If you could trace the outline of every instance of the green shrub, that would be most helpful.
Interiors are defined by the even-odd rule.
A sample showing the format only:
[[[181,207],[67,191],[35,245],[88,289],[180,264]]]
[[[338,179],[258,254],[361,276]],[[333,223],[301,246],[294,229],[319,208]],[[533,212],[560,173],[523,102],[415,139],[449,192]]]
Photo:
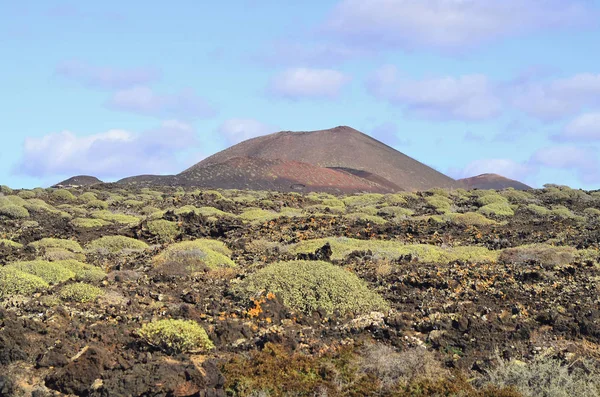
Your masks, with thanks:
[[[51,194],[52,197],[58,200],[63,201],[67,201],[71,202],[76,200],[76,198],[69,190],[63,189],[57,189],[59,190],[54,190]]]
[[[85,192],[77,197],[78,201],[85,203],[88,203],[95,200],[98,200],[98,198],[96,194],[92,192]]]
[[[278,213],[257,208],[250,209],[246,209],[243,213],[239,215],[239,218],[245,221],[255,223],[259,223],[266,222],[279,217]]]
[[[345,203],[341,200],[336,198],[328,198],[330,199],[326,199],[321,202],[322,205],[328,207],[345,207]]]
[[[204,352],[213,349],[214,345],[203,328],[197,322],[189,320],[163,319],[144,324],[138,331],[138,335],[148,344],[162,350],[169,354]]]
[[[6,185],[0,185],[0,193],[7,195],[13,194],[13,189],[12,189]]]
[[[583,212],[587,215],[591,217],[600,217],[600,211],[599,209],[590,207],[591,208],[586,208]]]
[[[498,193],[500,194],[514,204],[522,204],[534,200],[535,196],[531,193],[524,191],[512,189],[507,189]]]
[[[84,283],[74,283],[66,286],[61,289],[59,293],[60,298],[65,301],[70,301],[74,302],[85,303],[93,301],[104,294],[104,291],[102,289],[92,285]]]
[[[108,209],[109,205],[109,203],[105,201],[95,199],[86,202],[85,207],[89,209],[93,209],[104,210]]]
[[[569,209],[565,206],[557,205],[558,206],[554,206],[550,212],[551,215],[562,219],[574,219],[583,221],[585,219],[584,218],[576,215]]]
[[[508,199],[498,194],[487,194],[489,195],[485,195],[478,198],[477,201],[480,206],[484,206],[495,203],[508,203]]]
[[[123,201],[123,204],[129,207],[138,207],[136,208],[143,207],[145,204],[145,202],[140,200],[130,199]]]
[[[108,222],[112,222],[129,225],[135,225],[139,224],[140,220],[138,217],[130,215],[123,214],[113,213],[107,210],[101,210],[99,211],[95,211],[90,214],[93,218],[100,219]]]
[[[342,260],[354,251],[371,251],[375,259],[396,259],[402,256],[411,256],[418,261],[426,263],[446,263],[458,260],[470,262],[493,262],[498,259],[499,251],[491,251],[484,247],[468,246],[448,247],[444,248],[432,245],[422,244],[405,244],[397,241],[375,240],[361,240],[341,237],[307,240],[288,246],[287,250],[293,254],[314,252],[328,242],[332,249],[332,260]]]
[[[17,195],[8,195],[10,196],[5,196],[3,197],[3,201],[7,204],[11,204],[20,206],[24,206],[27,202],[26,200],[22,198]]]
[[[36,276],[19,270],[13,267],[5,266],[0,268],[0,297],[2,298],[13,295],[23,295],[27,296],[39,291],[46,290],[49,286],[49,284],[41,278]]]
[[[369,193],[368,194],[364,194],[348,196],[342,199],[345,205],[351,207],[361,207],[378,204],[384,202],[386,197],[383,194]]]
[[[478,209],[478,213],[479,212],[487,216],[494,216],[505,217],[514,216],[514,212],[510,205],[506,202],[495,202],[484,206]]]
[[[261,292],[269,292],[277,294],[289,308],[309,314],[317,310],[322,309],[331,314],[336,311],[345,314],[351,313],[358,314],[368,313],[372,311],[385,311],[389,309],[388,303],[376,293],[372,292],[364,282],[354,274],[342,268],[326,262],[316,261],[292,261],[271,264],[244,279],[240,287],[239,293],[248,297]]]
[[[186,241],[171,245],[153,259],[154,265],[158,267],[170,263],[176,263],[182,265],[191,273],[207,269],[214,269],[222,267],[236,267],[235,262],[230,259],[231,251],[221,242],[216,240],[203,239]]]
[[[21,206],[10,204],[0,207],[0,216],[4,216],[13,219],[21,219],[28,218],[30,215],[27,209]]]
[[[526,206],[527,211],[528,211],[538,216],[545,216],[549,214],[550,210],[545,207],[538,205],[534,204],[530,204]]]
[[[0,245],[4,245],[9,247],[18,248],[22,248],[23,246],[22,244],[6,239],[0,238]]]
[[[586,260],[596,261],[598,256],[598,252],[592,249],[584,250],[578,250],[574,247],[562,246],[555,246],[547,244],[528,244],[522,246],[504,249],[500,255],[499,260],[505,263],[509,263],[524,264],[531,261],[549,265],[563,265],[570,264],[576,261],[588,261]]]
[[[378,215],[388,216],[396,218],[404,218],[412,216],[414,213],[414,211],[410,209],[406,208],[398,207],[393,206],[395,207],[387,206],[389,207],[383,207],[378,210]]]
[[[443,218],[447,219],[449,222],[467,227],[472,226],[482,226],[496,224],[496,222],[487,218],[483,215],[479,213],[469,212],[465,213],[451,213],[445,214]]]
[[[118,253],[129,250],[143,250],[149,247],[145,242],[124,236],[105,236],[92,241],[85,247],[89,250],[96,251],[107,251],[111,253]]]
[[[89,282],[94,283],[102,281],[106,276],[106,272],[100,268],[96,266],[91,265],[75,260],[62,260],[60,261],[54,262],[69,270],[75,274],[74,279],[78,281]]]
[[[42,257],[37,259],[42,259],[50,261],[72,260],[76,260],[85,261],[86,257],[83,253],[75,253],[71,251],[65,249],[59,248],[49,248],[45,249]]]
[[[565,365],[561,365],[560,361],[542,357],[528,364],[519,361],[503,362],[499,366],[488,373],[488,383],[493,386],[508,387],[513,387],[525,397],[536,397],[540,396],[553,397],[568,397],[572,396],[585,397],[597,397],[600,393],[600,371],[593,366],[583,362],[583,369],[581,365],[572,367]]]
[[[387,220],[383,218],[376,215],[371,215],[363,213],[358,212],[354,213],[343,215],[343,218],[355,222],[365,222],[379,225],[387,223]]]
[[[435,210],[440,213],[446,213],[451,211],[452,206],[453,202],[448,198],[443,196],[437,195],[433,195],[435,196],[430,196],[425,198],[427,205]]]
[[[206,207],[201,207],[196,209],[196,213],[210,218],[212,217],[216,218],[227,217],[235,217],[235,215],[231,213],[222,211],[217,209],[213,207],[208,207],[204,206]]]
[[[159,241],[163,243],[170,242],[174,240],[180,232],[178,224],[174,222],[166,220],[157,220],[151,221],[147,224],[149,232],[158,237]]]
[[[41,213],[45,212],[50,213],[58,213],[59,211],[44,201],[40,199],[27,199],[24,207],[29,211],[35,213]]]
[[[396,193],[394,194],[389,194],[385,195],[384,202],[389,205],[405,205],[408,203],[406,194],[401,193]]]
[[[83,252],[83,250],[78,242],[73,240],[52,238],[45,238],[31,243],[28,245],[38,250],[53,248],[57,248],[67,250],[72,252],[79,253]]]
[[[102,220],[102,219],[80,218],[76,218],[71,221],[72,225],[76,227],[83,228],[97,228],[109,225],[112,223]]]
[[[34,191],[28,190],[22,190],[17,193],[17,195],[20,197],[24,199],[31,199],[36,197],[36,193]]]
[[[16,269],[22,272],[34,275],[42,279],[49,284],[56,284],[75,278],[75,273],[57,262],[52,262],[41,260],[34,260],[32,261],[26,261],[14,262],[6,266],[7,267]]]

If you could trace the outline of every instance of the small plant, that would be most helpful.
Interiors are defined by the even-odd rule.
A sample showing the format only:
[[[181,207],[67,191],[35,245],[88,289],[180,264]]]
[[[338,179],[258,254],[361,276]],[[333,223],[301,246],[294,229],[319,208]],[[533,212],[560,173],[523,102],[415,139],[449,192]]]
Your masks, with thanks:
[[[293,309],[309,314],[320,309],[324,310],[330,314],[336,311],[346,314],[350,313],[361,314],[368,313],[372,311],[386,311],[389,307],[388,303],[378,295],[370,290],[365,283],[354,274],[330,263],[319,261],[292,261],[271,264],[244,279],[239,293],[248,297],[261,292],[269,292],[279,295],[285,305]]]
[[[33,261],[27,261],[13,262],[5,267],[13,268],[22,272],[30,274],[39,277],[49,284],[56,284],[75,278],[75,273],[57,262],[52,262],[41,260],[35,260]]]
[[[138,331],[138,335],[148,344],[160,349],[169,354],[204,352],[213,349],[214,345],[203,328],[195,321],[189,320],[163,319],[144,324]]]
[[[68,260],[63,260],[54,262],[71,271],[75,274],[74,279],[78,281],[89,282],[93,283],[102,281],[106,276],[106,272],[100,268],[95,266],[91,265],[75,260],[70,259]]]
[[[58,200],[63,201],[67,201],[69,202],[76,201],[76,197],[68,190],[64,189],[57,189],[59,190],[54,190],[51,194],[52,197]]]
[[[14,248],[22,248],[23,246],[22,244],[15,242],[11,240],[0,238],[0,246],[3,245]]]
[[[12,204],[8,204],[0,207],[0,216],[4,216],[13,219],[24,219],[29,217],[30,215],[27,209],[24,207]]]
[[[5,266],[0,268],[0,297],[4,298],[5,297],[15,295],[23,295],[28,296],[36,292],[49,288],[49,284],[41,278],[36,276],[19,270],[13,267]]]
[[[514,216],[514,212],[510,205],[506,202],[496,202],[489,204],[479,208],[478,212],[479,212],[487,216],[509,217]]]
[[[493,194],[489,194],[482,196],[477,199],[477,201],[480,206],[484,206],[495,203],[504,203],[508,204],[508,199],[498,194],[494,193]]]
[[[177,263],[183,266],[190,272],[196,272],[205,269],[216,269],[222,267],[236,267],[235,262],[230,259],[231,251],[221,242],[216,240],[202,239],[182,242],[171,245],[164,251],[155,257],[153,260],[155,266],[161,266],[170,263]]]
[[[465,213],[449,213],[444,216],[449,222],[467,227],[472,226],[482,226],[496,224],[497,222],[487,218],[483,215],[479,213],[469,212]]]
[[[36,193],[34,191],[28,190],[22,190],[18,192],[17,195],[23,199],[31,199],[36,197]]]
[[[98,200],[98,198],[96,194],[92,192],[86,192],[77,197],[78,201],[85,203],[88,203],[95,200]]]
[[[126,250],[143,250],[149,247],[145,242],[124,236],[105,236],[92,241],[85,247],[89,250],[96,251],[106,251],[112,253],[119,253]]]
[[[174,222],[160,219],[161,220],[157,220],[151,221],[147,224],[149,232],[158,237],[159,241],[163,243],[172,242],[177,236],[180,232],[178,225]]]
[[[572,367],[561,365],[560,361],[547,358],[540,358],[528,364],[514,361],[504,362],[499,366],[488,373],[488,383],[495,386],[506,387],[513,387],[525,397],[545,396],[550,397],[574,396],[583,397],[597,397],[600,393],[600,370],[584,363],[585,368]]]
[[[112,211],[104,210],[95,211],[90,214],[93,218],[100,219],[108,222],[112,222],[129,225],[135,225],[139,224],[140,220],[138,217],[130,215],[115,213],[110,212]]]
[[[65,301],[70,301],[74,302],[85,303],[93,301],[104,294],[104,292],[102,289],[89,284],[83,283],[74,283],[66,286],[61,289],[59,293],[60,298]]]
[[[76,227],[83,228],[97,228],[109,225],[112,223],[99,219],[85,218],[76,218],[71,221],[72,225]]]
[[[452,200],[444,196],[437,195],[433,195],[425,198],[425,200],[428,206],[434,209],[439,213],[446,213],[451,211],[452,207]]]
[[[257,208],[253,208],[245,210],[242,214],[238,215],[240,219],[254,223],[259,223],[266,222],[270,220],[278,218],[279,214],[275,212],[270,211]]]
[[[85,206],[86,208],[91,209],[105,210],[109,207],[109,203],[108,202],[96,199],[86,201]]]
[[[534,204],[530,204],[526,206],[526,210],[538,216],[545,216],[549,215],[550,211],[548,208],[538,205]]]
[[[38,250],[43,250],[55,248],[62,249],[77,253],[82,253],[83,249],[77,241],[65,239],[47,238],[42,239],[31,243],[28,245]]]
[[[6,185],[0,185],[0,193],[7,195],[13,194],[13,189],[12,189]]]

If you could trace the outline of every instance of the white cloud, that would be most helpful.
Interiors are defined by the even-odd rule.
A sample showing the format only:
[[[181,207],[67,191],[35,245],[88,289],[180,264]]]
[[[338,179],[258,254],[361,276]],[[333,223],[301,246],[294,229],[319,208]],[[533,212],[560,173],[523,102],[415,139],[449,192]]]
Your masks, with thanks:
[[[23,156],[16,168],[17,173],[34,177],[67,176],[82,174],[90,174],[102,178],[118,178],[138,174],[157,173],[162,174],[179,172],[184,168],[179,159],[180,154],[197,146],[196,133],[191,126],[176,120],[171,120],[163,123],[160,127],[140,133],[135,133],[117,129],[90,135],[79,135],[69,131],[48,134],[44,136],[25,138]]]
[[[408,112],[418,117],[442,120],[450,119],[475,121],[488,119],[498,116],[502,108],[502,102],[495,92],[494,86],[486,76],[478,74],[455,77],[440,77],[417,80],[401,76],[399,72],[395,66],[387,65],[375,72],[367,84],[369,91],[375,96],[401,106]]]
[[[600,112],[596,112],[592,113],[586,113],[579,116],[566,125],[563,132],[559,137],[560,139],[569,140],[600,140]]]
[[[177,117],[186,119],[205,118],[209,118],[216,115],[216,110],[207,101],[200,97],[192,89],[185,89],[175,94],[161,94],[157,93],[152,89],[146,86],[136,86],[127,89],[118,91],[108,100],[107,105],[110,109],[160,117]]]
[[[573,27],[578,28],[594,23],[597,11],[585,0],[504,0],[500,1],[488,0],[341,0],[333,10],[324,24],[323,30],[344,43],[366,48],[410,49],[421,48],[431,48],[446,51],[460,51],[485,44],[494,40],[547,30]]]
[[[340,95],[341,90],[351,79],[343,73],[335,70],[329,69],[292,68],[284,71],[272,78],[269,84],[268,91],[275,96],[291,99],[314,98],[334,98]]]
[[[87,63],[78,61],[66,61],[57,66],[56,73],[62,77],[76,81],[88,87],[108,89],[122,89],[134,86],[146,84],[156,81],[159,77],[159,72],[151,68],[127,68],[103,67],[91,65]]]
[[[581,73],[570,77],[558,79],[517,84],[512,87],[512,94],[514,107],[542,120],[551,121],[579,112],[587,107],[600,105],[600,74]]]
[[[245,140],[275,132],[276,128],[253,119],[246,119],[241,118],[237,119],[230,119],[223,122],[218,131],[224,136],[228,143],[235,144]]]

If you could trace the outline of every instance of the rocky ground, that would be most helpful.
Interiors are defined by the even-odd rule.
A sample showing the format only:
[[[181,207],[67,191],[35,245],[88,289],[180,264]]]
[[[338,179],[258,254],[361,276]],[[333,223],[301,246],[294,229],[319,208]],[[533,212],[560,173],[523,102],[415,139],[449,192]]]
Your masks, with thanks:
[[[254,396],[299,395],[339,396],[382,395],[417,396],[433,395],[494,396],[545,395],[598,395],[597,363],[600,359],[599,243],[600,195],[556,186],[528,192],[433,191],[411,194],[339,197],[323,194],[300,195],[267,192],[155,190],[100,185],[72,190],[11,191],[4,187],[0,203],[0,265],[52,281],[53,276],[18,263],[35,260],[58,264],[64,259],[77,260],[106,274],[85,282],[102,293],[74,300],[63,292],[80,279],[73,275],[26,293],[11,289],[9,278],[0,279],[0,396]],[[272,264],[298,260],[327,262],[355,276],[388,305],[382,310],[349,310],[320,308],[318,299],[314,310],[299,309],[281,291],[240,292],[244,283]],[[215,347],[172,351],[141,336],[141,326],[163,319],[191,320],[202,327]],[[206,262],[192,271],[187,258],[160,262],[157,258],[179,242],[207,239],[223,242],[227,265],[211,263],[211,253],[192,251]],[[124,236],[147,244],[141,247],[97,248],[96,240],[108,236]],[[542,361],[554,370],[535,387],[524,386],[528,368],[534,373]],[[450,251],[459,246],[481,250],[448,256],[429,253],[428,247]],[[303,251],[302,244],[317,239],[324,242]],[[76,241],[79,248],[55,241]],[[396,245],[386,249],[381,242],[391,242]]]

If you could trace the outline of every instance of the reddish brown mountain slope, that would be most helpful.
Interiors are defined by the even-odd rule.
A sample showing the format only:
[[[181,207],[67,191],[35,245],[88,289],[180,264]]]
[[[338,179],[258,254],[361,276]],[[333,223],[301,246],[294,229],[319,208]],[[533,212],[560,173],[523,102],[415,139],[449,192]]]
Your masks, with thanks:
[[[360,177],[361,172],[367,172],[371,177],[366,179],[372,183],[384,180],[391,186],[396,186],[395,190],[424,190],[436,187],[444,187],[448,188],[461,186],[455,180],[352,128],[343,126],[331,129],[307,132],[295,132],[285,131],[251,139],[238,144],[205,159],[180,175],[225,162],[235,157],[258,158],[273,160],[294,161],[311,164],[317,167],[343,169]]]
[[[393,189],[343,171],[324,168],[301,162],[242,157],[233,157],[222,162],[190,169],[176,176],[142,176],[127,178],[118,183],[149,185],[157,183],[164,185],[181,186],[198,186],[214,188],[230,188],[260,190],[295,191],[314,191],[336,193],[365,192],[391,192]]]
[[[517,190],[525,190],[532,189],[531,187],[518,181],[501,176],[497,174],[488,173],[472,177],[458,180],[461,184],[468,189],[492,189],[499,190],[509,188],[513,188]]]

